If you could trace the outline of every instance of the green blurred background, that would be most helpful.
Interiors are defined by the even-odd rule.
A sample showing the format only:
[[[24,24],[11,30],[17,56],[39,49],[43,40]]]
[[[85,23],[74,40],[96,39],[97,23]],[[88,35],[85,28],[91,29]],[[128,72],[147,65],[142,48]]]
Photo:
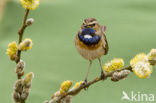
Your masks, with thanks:
[[[45,100],[50,99],[52,94],[59,89],[61,83],[65,80],[71,80],[74,82],[76,82],[84,79],[88,66],[88,62],[80,56],[77,52],[73,42],[74,37],[76,33],[79,29],[84,19],[88,17],[95,17],[99,22],[99,23],[107,26],[107,30],[106,33],[110,48],[108,55],[102,57],[102,63],[106,62],[116,57],[120,57],[125,59],[125,65],[129,65],[129,60],[138,53],[143,52],[148,53],[151,48],[156,48],[156,0],[41,0],[40,6],[35,10],[30,12],[29,17],[33,17],[35,19],[35,23],[31,27],[27,29],[24,35],[24,38],[31,38],[34,44],[32,49],[30,51],[22,53],[22,58],[26,63],[25,74],[31,71],[35,73],[35,77],[33,81],[32,88],[30,95],[26,103],[41,103]],[[21,25],[24,12],[24,10],[19,2],[7,1],[5,6],[2,19],[0,22],[0,93],[0,103],[12,103],[13,101],[11,97],[11,94],[13,90],[13,85],[16,79],[16,74],[14,73],[15,63],[10,61],[8,57],[5,53],[9,42],[18,40],[17,31]],[[150,78],[146,79],[140,79],[131,73],[129,77],[125,80],[120,81],[115,83],[109,80],[100,82],[93,85],[86,91],[82,91],[79,95],[73,98],[73,103],[121,103],[122,91],[126,91],[130,95],[130,91],[145,93],[149,94],[151,93],[156,96],[156,70],[154,70]],[[92,66],[89,76],[89,80],[94,78],[100,74],[100,67],[97,60],[95,60]],[[129,101],[123,101],[123,103],[127,103]]]

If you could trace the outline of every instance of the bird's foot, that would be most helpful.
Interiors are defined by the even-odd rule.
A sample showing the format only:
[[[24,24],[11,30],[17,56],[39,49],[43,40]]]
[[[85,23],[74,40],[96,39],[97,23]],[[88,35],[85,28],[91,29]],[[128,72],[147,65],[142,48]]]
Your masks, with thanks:
[[[105,75],[103,71],[101,71],[101,79],[104,80],[105,79]]]
[[[85,79],[83,83],[86,84],[87,84],[87,79]]]
[[[83,83],[82,84],[82,85],[86,85],[87,83],[87,79],[85,79]],[[84,90],[87,90],[88,88],[89,87],[84,87]]]

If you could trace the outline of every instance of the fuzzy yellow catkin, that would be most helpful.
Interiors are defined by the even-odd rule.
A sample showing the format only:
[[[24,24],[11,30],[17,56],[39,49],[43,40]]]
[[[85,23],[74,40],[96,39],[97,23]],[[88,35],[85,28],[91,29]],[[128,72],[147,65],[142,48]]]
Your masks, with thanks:
[[[147,62],[143,61],[140,61],[138,62],[134,65],[132,69],[136,76],[138,76],[138,77],[143,79],[148,78],[151,74],[153,70],[151,65]]]
[[[32,40],[28,38],[27,38],[22,42],[21,42],[19,46],[19,50],[24,51],[28,50],[32,48]]]
[[[13,96],[12,94],[12,96],[15,102],[17,103],[21,101],[22,100],[26,100],[29,95],[30,90],[31,86],[31,81],[33,77],[33,73],[31,72],[29,73],[28,73],[24,79],[21,79],[17,80],[14,86]]]
[[[14,87],[13,93],[12,96],[15,102],[19,102],[20,100],[20,96],[21,98],[20,94],[23,90],[23,81],[24,80],[20,79],[16,81]]]
[[[124,66],[124,62],[122,58],[114,58],[113,60],[103,65],[103,70],[107,73],[117,70],[119,70]]]
[[[33,24],[34,23],[34,19],[32,18],[30,18],[26,20],[26,25],[29,26]]]
[[[23,8],[30,10],[34,10],[39,6],[40,2],[40,0],[20,0],[21,4],[22,4]]]
[[[148,58],[146,54],[144,53],[139,53],[141,54],[137,54],[132,60],[131,58],[130,64],[132,68],[132,70],[137,77],[138,75],[138,77],[143,79],[147,78],[151,75],[152,71],[152,67],[148,61]]]
[[[148,62],[148,59],[146,54],[144,53],[139,53],[141,54],[137,54],[134,58],[130,60],[130,64],[132,67],[135,66],[136,63],[140,61]]]
[[[35,73],[31,72],[27,74],[24,79],[24,84],[29,84],[32,80],[34,78],[34,74]]]
[[[84,82],[85,81],[78,81],[80,82],[76,82],[72,89],[68,90],[70,91],[73,91],[81,86]],[[79,92],[77,89],[77,91],[72,93],[72,96],[74,96],[78,94],[81,90],[80,88]]]
[[[156,49],[151,49],[152,50],[148,53],[147,58],[148,56],[148,60],[156,60]]]
[[[112,75],[112,76],[111,80],[116,82],[117,81],[127,78],[127,77],[130,73],[130,71],[128,70],[123,70],[119,72],[114,72]]]
[[[80,82],[76,82],[73,88],[77,88],[81,86],[82,85],[84,81],[78,81]]]
[[[62,94],[62,95],[66,93],[70,88],[72,85],[72,81],[68,80],[66,81],[64,81],[61,85],[60,90],[60,94]]]
[[[15,70],[16,73],[21,76],[24,75],[24,71],[25,63],[23,60],[19,60],[21,61],[17,63]]]
[[[22,100],[26,100],[28,98],[31,86],[31,82],[34,76],[34,74],[35,73],[31,72],[27,74],[23,80],[23,84],[24,83],[22,90],[23,89],[21,94],[21,98]]]
[[[6,53],[7,53],[11,60],[15,60],[16,59],[17,45],[15,41],[12,42],[8,44],[8,48]]]

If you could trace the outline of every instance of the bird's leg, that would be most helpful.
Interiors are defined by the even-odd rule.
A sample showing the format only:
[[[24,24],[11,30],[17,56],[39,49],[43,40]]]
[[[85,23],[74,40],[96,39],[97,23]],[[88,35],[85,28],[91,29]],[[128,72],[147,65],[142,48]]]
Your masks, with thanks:
[[[85,77],[84,83],[86,84],[87,82],[88,73],[89,73],[92,63],[91,59],[89,62],[89,65],[87,73]]]
[[[103,69],[102,70],[101,58],[98,58],[100,64],[101,70],[101,77],[104,81],[105,78],[105,75]]]

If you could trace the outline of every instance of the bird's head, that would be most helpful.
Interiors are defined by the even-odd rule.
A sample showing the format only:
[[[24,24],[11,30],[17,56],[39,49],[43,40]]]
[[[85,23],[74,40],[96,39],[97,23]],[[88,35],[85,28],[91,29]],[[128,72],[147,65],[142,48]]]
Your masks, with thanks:
[[[85,19],[81,27],[81,31],[79,32],[78,36],[80,40],[81,41],[85,44],[87,45],[91,45],[99,43],[101,37],[95,33],[99,30],[100,26],[96,20],[97,19],[92,18],[88,18],[86,19]]]
[[[90,28],[95,30],[96,32],[98,30],[100,26],[99,25],[96,19],[94,18],[89,18],[85,19],[81,27],[83,29]]]

